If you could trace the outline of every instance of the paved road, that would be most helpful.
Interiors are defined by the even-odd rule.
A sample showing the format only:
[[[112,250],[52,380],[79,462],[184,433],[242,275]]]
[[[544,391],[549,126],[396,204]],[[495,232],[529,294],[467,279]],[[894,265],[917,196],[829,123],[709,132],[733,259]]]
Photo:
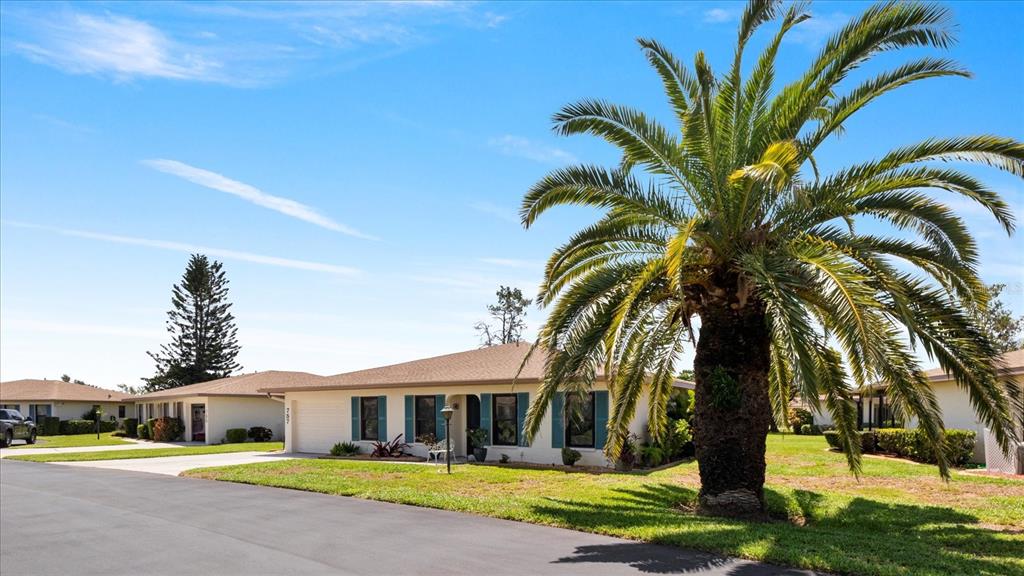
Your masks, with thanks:
[[[373,574],[513,575],[548,574],[592,576],[647,573],[734,576],[795,576],[809,573],[577,532],[428,509],[287,490],[141,473],[0,460],[0,574],[188,575]]]

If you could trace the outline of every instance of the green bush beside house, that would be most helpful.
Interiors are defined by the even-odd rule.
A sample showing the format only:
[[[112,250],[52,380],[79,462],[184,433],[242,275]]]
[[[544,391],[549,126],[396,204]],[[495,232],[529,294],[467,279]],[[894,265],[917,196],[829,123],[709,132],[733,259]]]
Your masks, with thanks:
[[[883,428],[876,430],[859,432],[862,452],[870,454],[876,452],[893,455],[924,463],[936,463],[935,452],[929,448],[925,434],[920,429]],[[951,464],[962,467],[969,463],[973,454],[977,434],[971,430],[949,429],[945,431],[943,447]],[[825,439],[833,450],[841,449],[838,433],[830,430],[824,432]]]

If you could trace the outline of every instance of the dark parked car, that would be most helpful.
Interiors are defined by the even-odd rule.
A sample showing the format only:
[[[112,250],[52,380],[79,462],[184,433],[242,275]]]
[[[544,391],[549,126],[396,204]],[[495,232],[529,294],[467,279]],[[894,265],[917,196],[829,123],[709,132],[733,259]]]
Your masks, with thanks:
[[[15,439],[22,439],[26,440],[28,444],[35,444],[37,433],[37,426],[32,420],[24,418],[19,411],[11,409],[0,409],[0,446],[5,447],[10,446]]]

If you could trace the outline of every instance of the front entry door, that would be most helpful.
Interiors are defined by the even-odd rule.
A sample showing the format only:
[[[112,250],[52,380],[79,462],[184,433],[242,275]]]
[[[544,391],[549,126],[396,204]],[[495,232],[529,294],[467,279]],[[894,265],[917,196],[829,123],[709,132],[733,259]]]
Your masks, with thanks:
[[[205,442],[205,404],[191,404],[191,433],[192,441]]]
[[[473,447],[468,437],[468,432],[480,427],[480,400],[478,396],[471,394],[466,394],[466,429],[467,435],[465,443],[467,457],[472,452]]]

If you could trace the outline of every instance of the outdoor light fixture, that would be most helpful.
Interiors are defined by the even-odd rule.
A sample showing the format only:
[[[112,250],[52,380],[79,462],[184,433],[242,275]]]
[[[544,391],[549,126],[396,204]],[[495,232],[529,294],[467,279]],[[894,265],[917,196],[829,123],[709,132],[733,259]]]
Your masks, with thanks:
[[[450,424],[450,420],[455,410],[450,405],[446,405],[441,411],[442,414],[445,420],[446,446],[446,453],[447,473],[451,474],[451,447]]]

